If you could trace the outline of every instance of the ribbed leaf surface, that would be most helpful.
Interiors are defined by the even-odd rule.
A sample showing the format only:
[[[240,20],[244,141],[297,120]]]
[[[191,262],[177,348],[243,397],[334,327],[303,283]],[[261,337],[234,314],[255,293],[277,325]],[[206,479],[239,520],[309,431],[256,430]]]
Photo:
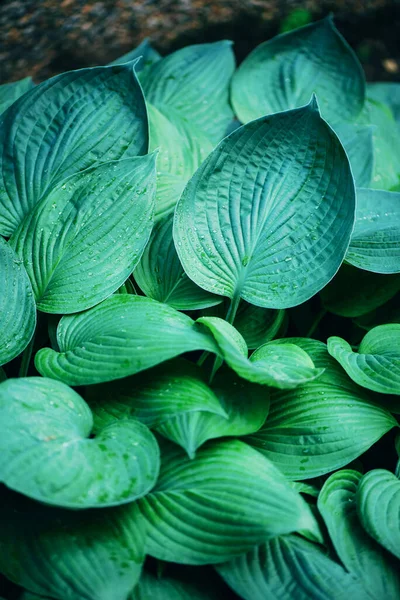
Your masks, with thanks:
[[[26,78],[13,82],[0,85],[0,114],[2,113],[21,96],[26,92],[30,90],[34,85],[31,77],[26,77]]]

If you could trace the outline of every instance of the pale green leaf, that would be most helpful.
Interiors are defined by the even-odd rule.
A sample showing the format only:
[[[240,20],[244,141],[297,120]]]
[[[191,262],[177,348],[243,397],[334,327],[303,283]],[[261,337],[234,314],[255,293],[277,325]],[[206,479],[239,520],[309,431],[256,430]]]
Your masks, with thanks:
[[[69,175],[103,162],[145,154],[148,148],[148,127],[146,109],[142,91],[133,70],[133,62],[122,65],[90,68],[60,74],[40,84],[18,99],[7,112],[0,125],[0,234],[10,235],[39,200]]]
[[[135,69],[137,73],[141,72],[144,68],[148,67],[155,62],[161,59],[161,55],[152,47],[150,42],[148,38],[145,38],[138,46],[120,57],[109,63],[109,65],[118,65],[135,60],[136,59],[140,59],[139,62],[135,65]]]
[[[0,85],[0,114],[2,113],[10,106],[21,96],[26,92],[30,90],[34,85],[31,77],[26,77],[26,78],[13,82]]]
[[[76,508],[102,507],[127,503],[147,493],[156,482],[159,468],[159,453],[156,440],[148,429],[138,421],[123,421],[112,424],[99,431],[93,439],[89,439],[93,425],[92,413],[84,400],[75,392],[63,383],[44,378],[31,377],[27,378],[10,379],[0,384],[0,480],[12,489],[39,501],[63,507]]]
[[[368,97],[381,103],[389,105],[390,108],[397,122],[400,122],[400,84],[397,82],[376,82],[367,84],[367,91]]]
[[[285,308],[302,303],[322,288],[335,274],[347,250],[354,221],[355,203],[354,185],[347,157],[338,139],[319,114],[315,99],[303,108],[262,118],[238,129],[222,141],[201,166],[185,188],[175,211],[174,238],[179,257],[188,276],[200,286],[211,292],[233,298],[235,302],[241,297],[252,304],[269,308]]]
[[[31,284],[21,260],[17,257],[9,243],[0,237],[0,361],[0,365],[7,363],[20,354],[25,348],[31,339],[36,326],[36,311]]]
[[[318,526],[307,504],[298,493],[291,489],[284,476],[266,459],[242,442],[232,440],[223,442],[211,443],[205,449],[201,449],[194,460],[185,459],[180,449],[173,445],[162,448],[162,467],[158,483],[152,492],[137,502],[147,533],[146,553],[159,559],[188,564],[209,564],[222,562],[249,550],[253,546],[279,534],[305,529],[318,535]]]

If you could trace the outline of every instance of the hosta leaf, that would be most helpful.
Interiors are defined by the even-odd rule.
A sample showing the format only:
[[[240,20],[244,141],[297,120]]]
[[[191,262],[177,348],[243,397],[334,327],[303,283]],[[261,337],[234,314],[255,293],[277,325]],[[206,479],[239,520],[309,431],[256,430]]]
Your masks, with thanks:
[[[87,309],[105,299],[123,284],[140,258],[151,232],[155,189],[155,156],[151,155],[104,164],[77,174],[59,184],[29,213],[9,241],[24,264],[31,280],[38,310],[51,313],[72,313]]]
[[[236,317],[234,322],[235,326],[244,338],[249,349],[254,349],[271,340],[277,335],[283,324],[285,316],[285,310],[272,310],[258,307],[244,302],[240,303]]]
[[[355,225],[349,249],[346,256],[346,261],[364,270],[385,274],[400,273],[400,193],[369,189],[357,189],[357,205]]]
[[[340,337],[329,337],[328,342],[328,351],[343,367],[351,379],[361,386],[371,390],[385,394],[400,394],[400,324],[386,324],[371,329],[365,336],[359,346],[358,352],[354,352],[349,344]]]
[[[345,600],[350,597],[360,600],[369,600],[370,596],[365,592],[357,579],[345,571],[342,566],[330,559],[321,548],[310,542],[294,535],[286,535],[273,540],[253,549],[249,553],[217,567],[218,571],[231,588],[245,600],[264,600],[268,598],[279,600]]]
[[[364,391],[356,387],[345,375],[341,375],[337,365],[328,355],[325,344],[312,340],[295,339],[282,340],[283,345],[289,342],[301,347],[309,354],[316,368],[325,368],[324,373],[316,380],[292,390],[271,390],[271,402],[269,415],[264,425],[258,432],[247,437],[246,442],[270,459],[289,479],[307,479],[333,471],[345,465],[362,454],[388,431],[397,425],[396,420],[384,409],[372,402]],[[274,344],[279,345],[278,339]]]
[[[400,575],[394,560],[365,532],[358,518],[355,498],[357,489],[362,475],[355,471],[345,470],[332,474],[322,488],[318,500],[318,507],[323,517],[336,551],[347,570],[359,578],[360,582],[371,597],[379,600],[386,598],[394,600],[400,596]]]
[[[0,237],[0,287],[1,291],[0,298],[0,365],[7,363],[20,354],[31,340],[36,324],[36,311],[31,284],[22,263],[15,254],[9,243]]]
[[[31,77],[26,77],[26,78],[13,82],[0,85],[0,114],[2,113],[21,96],[26,92],[30,90],[34,85]]]
[[[243,123],[267,114],[276,113],[301,106],[308,101],[311,93],[315,92],[321,105],[322,114],[329,122],[352,121],[358,116],[363,107],[365,96],[365,80],[361,66],[353,51],[334,26],[332,19],[329,17],[320,21],[276,37],[258,46],[243,62],[233,77],[232,88],[232,103],[236,114]]]
[[[146,153],[148,148],[148,127],[145,103],[141,89],[133,70],[133,62],[122,65],[91,68],[68,72],[54,77],[38,85],[16,101],[4,116],[0,129],[0,234],[10,235],[41,198],[48,193],[61,181],[70,175],[101,162],[131,157]]]
[[[228,125],[232,119],[233,113],[229,103],[229,83],[235,67],[234,55],[229,41],[223,41],[210,44],[200,44],[186,47],[175,52],[157,62],[144,72],[141,81],[147,101],[152,104],[172,121],[176,118],[191,122],[200,129],[214,142],[218,142],[223,136]]]
[[[209,411],[189,411],[164,421],[157,429],[159,433],[183,447],[190,458],[194,458],[196,450],[207,440],[225,436],[240,436],[255,432],[261,427],[267,418],[269,407],[269,391],[264,387],[251,383],[242,379],[227,369],[218,372],[212,383],[212,388],[224,410],[224,415]]]
[[[137,502],[145,524],[147,535],[146,549],[149,554],[163,560],[189,564],[204,564],[221,562],[247,551],[251,547],[277,535],[301,529],[308,530],[318,535],[318,527],[306,502],[289,485],[284,477],[269,461],[240,441],[233,440],[209,444],[206,449],[201,449],[194,460],[185,459],[181,451],[171,444],[162,449],[162,469],[157,485],[152,492]]]
[[[134,273],[135,280],[146,296],[167,304],[179,310],[194,310],[212,306],[221,302],[221,297],[213,295],[196,285],[185,273],[178,257],[172,237],[172,218],[167,218],[155,224],[150,240]]]
[[[89,439],[93,424],[92,414],[88,406],[79,395],[63,383],[44,378],[31,378],[9,379],[0,385],[0,412],[1,416],[0,455],[0,480],[9,487],[39,501],[64,507],[82,508],[117,505],[131,501],[149,491],[157,479],[159,467],[159,453],[157,443],[150,431],[138,421],[124,421],[112,424],[100,431],[93,439]]]
[[[44,376],[60,380],[71,385],[85,385],[110,381],[128,376],[149,368],[183,353],[200,349],[218,353],[218,348],[213,339],[187,316],[165,305],[141,296],[125,295],[114,295],[92,309],[81,314],[63,317],[58,325],[57,336],[60,353],[48,348],[43,348],[36,354],[35,361],[36,368]]]
[[[398,478],[390,472],[383,469],[377,469],[367,473],[362,479],[357,490],[356,498],[358,515],[366,531],[386,549],[400,559],[400,523],[398,518],[400,507],[400,482]]]
[[[135,66],[135,70],[137,73],[141,72],[144,68],[149,66],[155,62],[161,59],[161,55],[152,47],[150,42],[148,38],[145,38],[138,46],[120,57],[109,63],[109,65],[118,65],[126,63],[140,58],[139,62]]]
[[[387,303],[361,316],[354,321],[359,327],[368,331],[378,325],[390,323],[400,323],[400,293],[392,297]],[[400,276],[399,279],[399,288],[400,286]]]
[[[232,325],[217,317],[201,317],[196,321],[207,327],[212,333],[227,364],[242,378],[255,383],[281,388],[293,388],[307,381],[313,380],[321,375],[322,369],[316,369],[312,361],[305,351],[293,344],[277,345],[273,341],[265,344],[255,351],[248,360],[247,356],[248,352],[246,344],[242,336]]]
[[[199,587],[198,582],[194,583],[186,581],[182,581],[174,577],[164,576],[158,578],[144,571],[138,583],[128,600],[217,600],[217,596],[211,587]]]
[[[321,292],[321,298],[326,309],[335,314],[346,317],[359,317],[384,304],[394,296],[400,289],[400,277],[397,275],[386,275],[369,272],[344,263],[334,278]]]
[[[139,578],[144,557],[144,536],[135,504],[120,507],[108,508],[102,510],[68,511],[45,506],[7,491],[2,491],[2,502],[0,538],[0,571],[16,583],[35,593],[60,600],[125,600]]]
[[[354,178],[357,187],[369,187],[373,176],[374,168],[374,159],[373,126],[369,125],[362,125],[351,123],[341,123],[335,125],[334,129],[345,149],[348,155]]]
[[[200,411],[214,413],[226,418],[226,413],[216,394],[205,382],[200,367],[184,359],[177,359],[165,363],[138,376],[127,377],[118,381],[89,387],[87,391],[88,400],[94,416],[94,431],[99,430],[117,421],[134,418],[151,428],[155,427],[179,414]]]
[[[390,108],[397,122],[400,122],[400,84],[396,82],[377,82],[367,84],[367,91],[368,97],[381,103],[389,105]]]
[[[347,158],[336,136],[321,118],[314,100],[304,108],[262,118],[245,125],[223,140],[201,166],[185,188],[175,211],[174,238],[180,260],[188,276],[204,289],[237,300],[241,297],[250,303],[269,308],[283,308],[297,305],[311,297],[331,279],[339,267],[348,246],[354,219],[355,202],[353,180]]]

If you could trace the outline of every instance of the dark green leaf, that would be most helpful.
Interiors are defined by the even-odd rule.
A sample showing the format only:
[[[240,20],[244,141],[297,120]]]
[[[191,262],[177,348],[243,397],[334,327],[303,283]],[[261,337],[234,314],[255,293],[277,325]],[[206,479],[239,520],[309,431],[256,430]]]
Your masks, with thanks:
[[[285,314],[285,310],[272,310],[259,307],[244,302],[241,302],[234,322],[235,326],[244,338],[249,349],[254,349],[272,340],[279,332],[284,322]]]
[[[0,85],[0,114],[2,113],[10,106],[21,96],[26,92],[30,90],[34,85],[31,77],[26,77],[26,78],[13,82]]]
[[[181,580],[174,577],[156,577],[144,571],[138,583],[128,600],[218,600],[216,595],[211,587],[201,586],[199,590],[198,582],[194,583]]]

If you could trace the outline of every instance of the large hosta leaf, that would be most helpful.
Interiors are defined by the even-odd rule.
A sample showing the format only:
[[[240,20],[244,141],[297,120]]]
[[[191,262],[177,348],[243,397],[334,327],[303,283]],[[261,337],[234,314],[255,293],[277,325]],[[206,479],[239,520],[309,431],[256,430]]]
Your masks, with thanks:
[[[35,366],[42,375],[63,381],[71,385],[84,385],[104,382],[129,376],[158,364],[183,353],[200,349],[218,353],[218,348],[210,335],[185,314],[176,311],[170,307],[145,297],[121,294],[113,296],[90,310],[77,315],[65,316],[61,319],[57,330],[58,352],[48,348],[41,349],[35,356]]]
[[[344,147],[348,155],[354,178],[357,187],[369,187],[373,176],[374,168],[374,156],[375,158],[373,135],[374,127],[370,125],[363,125],[344,122],[346,123],[335,124],[335,131]]]
[[[294,338],[293,342],[304,349],[310,356],[317,368],[325,368],[325,372],[316,380],[292,390],[275,390],[271,392],[270,412],[264,426],[258,432],[247,437],[246,441],[269,459],[290,479],[307,479],[330,472],[343,466],[359,456],[391,429],[397,425],[397,421],[384,409],[372,402],[364,391],[359,389],[338,367],[327,352],[325,344],[318,341]],[[281,340],[284,345],[288,340]]]
[[[7,363],[20,354],[28,344],[34,332],[36,321],[36,313],[32,287],[22,262],[15,254],[9,243],[0,237],[0,361],[0,365]]]
[[[221,297],[213,295],[196,285],[185,273],[178,257],[172,237],[172,218],[167,218],[155,224],[150,240],[134,273],[135,280],[146,296],[167,304],[179,310],[194,310],[216,305],[221,302]]]
[[[249,349],[254,349],[271,340],[276,336],[284,324],[285,314],[285,310],[274,310],[266,309],[249,304],[244,301],[240,303],[235,320],[235,326],[244,338]]]
[[[357,490],[356,498],[358,515],[364,527],[369,534],[390,552],[400,559],[400,524],[399,520],[400,502],[400,482],[398,478],[390,472],[383,469],[376,469],[364,475]]]
[[[355,202],[354,184],[347,157],[335,134],[321,118],[314,100],[303,108],[262,118],[241,127],[220,143],[198,170],[185,188],[175,212],[174,237],[179,257],[188,276],[204,289],[237,300],[241,297],[252,304],[272,308],[284,308],[302,303],[322,288],[333,276],[339,267],[349,243],[354,220]]]
[[[26,92],[30,90],[34,85],[31,77],[26,77],[26,78],[13,82],[0,85],[0,114],[2,113],[21,96]]]
[[[318,528],[309,507],[299,494],[292,490],[283,475],[266,459],[240,441],[234,440],[210,444],[206,449],[200,450],[194,460],[185,459],[181,451],[172,445],[162,449],[162,469],[156,488],[137,503],[145,524],[147,535],[147,553],[161,559],[180,563],[195,564],[218,563],[238,555],[269,538],[288,532],[305,529],[318,536]]]
[[[79,395],[63,383],[44,378],[34,377],[7,380],[0,385],[0,480],[13,489],[40,501],[64,507],[81,508],[117,505],[131,501],[149,491],[157,479],[159,467],[159,453],[157,443],[150,431],[138,421],[121,421],[104,428],[92,439],[88,439],[92,431],[93,421],[89,407]]]
[[[155,187],[155,155],[107,163],[72,176],[58,185],[28,214],[10,240],[18,256],[24,263],[31,280],[38,310],[51,313],[72,313],[87,309],[105,299],[123,284],[139,260],[150,235],[153,215]]]
[[[328,351],[343,367],[351,379],[361,386],[371,390],[385,394],[400,394],[400,324],[386,324],[371,329],[365,336],[359,345],[358,352],[354,352],[350,345],[340,337],[331,337],[328,341]]]
[[[394,600],[400,596],[400,575],[395,562],[364,530],[358,518],[355,498],[357,489],[362,475],[356,471],[344,470],[331,475],[322,488],[318,500],[318,507],[324,519],[336,551],[339,557],[348,571],[358,577],[361,583],[372,598],[379,600],[385,598]]]
[[[54,77],[42,83],[17,100],[4,115],[0,128],[0,234],[10,235],[38,201],[58,183],[70,175],[101,162],[130,157],[146,153],[148,148],[148,127],[145,103],[141,89],[133,70],[133,62],[121,65],[91,68],[68,72]]]
[[[346,261],[364,270],[385,274],[400,273],[400,193],[369,189],[357,189],[357,205],[355,225],[349,249],[346,255]]]
[[[186,47],[175,52],[157,62],[144,72],[141,78],[146,100],[152,104],[172,121],[177,119],[191,122],[200,129],[214,142],[218,142],[223,136],[228,125],[232,119],[233,114],[229,102],[229,83],[235,67],[234,55],[229,41],[223,41],[210,44],[200,44]]]
[[[352,50],[336,29],[331,18],[331,17],[276,37],[258,46],[243,62],[233,77],[232,90],[232,103],[237,116],[243,123],[264,115],[299,107],[307,102],[312,92],[317,94],[324,118],[331,122],[344,121],[353,121],[362,110],[365,97],[365,81],[361,66]]]
[[[204,584],[199,586],[199,582],[189,582],[184,580],[180,580],[175,577],[166,576],[156,577],[144,571],[138,583],[128,600],[218,600],[217,594],[210,585],[206,586]]]
[[[69,511],[43,506],[14,493],[2,490],[2,509],[0,517],[0,571],[13,581],[35,593],[60,600],[125,600],[139,578],[144,557],[144,535],[135,504],[119,507],[85,511]]]

